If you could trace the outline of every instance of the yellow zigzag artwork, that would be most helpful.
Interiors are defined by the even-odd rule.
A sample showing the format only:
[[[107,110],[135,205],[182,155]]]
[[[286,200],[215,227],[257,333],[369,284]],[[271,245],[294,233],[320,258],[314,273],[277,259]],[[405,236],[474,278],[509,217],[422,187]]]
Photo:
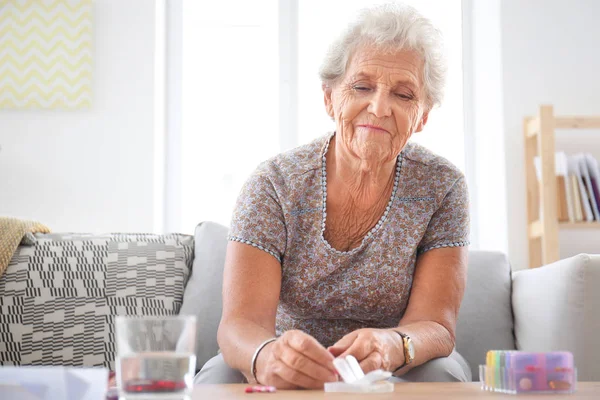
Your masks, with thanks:
[[[91,107],[92,89],[92,0],[0,0],[0,108],[87,108]]]

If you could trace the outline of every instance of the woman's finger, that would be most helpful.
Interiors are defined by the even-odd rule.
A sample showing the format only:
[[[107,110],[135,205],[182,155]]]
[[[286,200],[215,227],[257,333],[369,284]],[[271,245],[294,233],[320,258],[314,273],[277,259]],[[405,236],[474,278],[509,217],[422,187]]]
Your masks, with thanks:
[[[298,389],[301,388],[299,385],[285,380],[273,371],[269,376],[268,384],[277,388],[277,389],[288,390]]]
[[[289,367],[319,382],[333,382],[337,381],[337,377],[335,370],[331,370],[316,362],[290,347],[286,347],[276,356],[279,360]]]
[[[375,348],[373,345],[374,341],[373,337],[358,336],[351,346],[341,353],[338,357],[344,357],[348,355],[353,355],[359,362],[363,360],[373,352]]]
[[[315,339],[309,335],[299,331],[296,331],[290,334],[282,336],[283,343],[306,357],[310,358],[315,363],[332,372],[335,372],[335,368],[333,364],[334,356],[330,353]]]
[[[324,385],[324,382],[310,377],[301,372],[297,370],[293,369],[280,360],[273,366],[273,373],[281,379],[287,383],[281,387],[284,387],[288,385],[295,386],[308,389],[323,389]]]
[[[374,370],[381,369],[385,369],[383,365],[383,358],[379,352],[372,352],[365,358],[359,363],[361,367],[365,374]]]
[[[356,339],[358,335],[357,331],[354,331],[342,337],[338,342],[331,346],[327,349],[334,357],[338,357],[352,345]]]
[[[342,354],[345,350],[345,348],[338,347],[337,345],[333,345],[327,348],[327,350],[335,357],[337,357]]]

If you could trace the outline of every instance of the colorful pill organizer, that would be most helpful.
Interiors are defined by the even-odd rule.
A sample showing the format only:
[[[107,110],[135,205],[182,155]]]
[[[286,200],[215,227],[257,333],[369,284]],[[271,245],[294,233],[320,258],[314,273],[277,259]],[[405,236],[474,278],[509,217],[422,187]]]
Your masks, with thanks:
[[[505,351],[492,350],[487,352],[486,365],[480,365],[480,375],[481,387],[485,390],[511,394],[522,393],[573,393],[576,389],[576,370],[574,366],[572,353],[563,351],[557,352],[543,352]]]

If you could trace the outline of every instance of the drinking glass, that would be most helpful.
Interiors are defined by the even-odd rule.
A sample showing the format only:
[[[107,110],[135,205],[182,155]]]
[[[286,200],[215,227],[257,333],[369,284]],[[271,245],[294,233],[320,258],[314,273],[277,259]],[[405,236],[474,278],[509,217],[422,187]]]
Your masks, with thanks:
[[[121,399],[162,399],[169,400],[189,399],[192,392],[196,361],[195,350],[196,326],[196,318],[191,316],[129,317],[117,316],[115,320],[117,349],[116,366],[116,374],[119,393]]]

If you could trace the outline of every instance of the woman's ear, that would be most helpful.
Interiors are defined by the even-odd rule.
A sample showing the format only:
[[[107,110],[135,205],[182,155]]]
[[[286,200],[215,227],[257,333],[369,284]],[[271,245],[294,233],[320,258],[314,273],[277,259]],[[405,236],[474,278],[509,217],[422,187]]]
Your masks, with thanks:
[[[327,114],[332,118],[334,118],[334,113],[332,99],[332,89],[330,85],[323,83],[322,88],[324,96],[324,102]]]
[[[430,112],[429,108],[428,110],[424,111],[418,124],[416,130],[415,128],[415,132],[421,132],[425,126],[428,120],[429,110]]]

